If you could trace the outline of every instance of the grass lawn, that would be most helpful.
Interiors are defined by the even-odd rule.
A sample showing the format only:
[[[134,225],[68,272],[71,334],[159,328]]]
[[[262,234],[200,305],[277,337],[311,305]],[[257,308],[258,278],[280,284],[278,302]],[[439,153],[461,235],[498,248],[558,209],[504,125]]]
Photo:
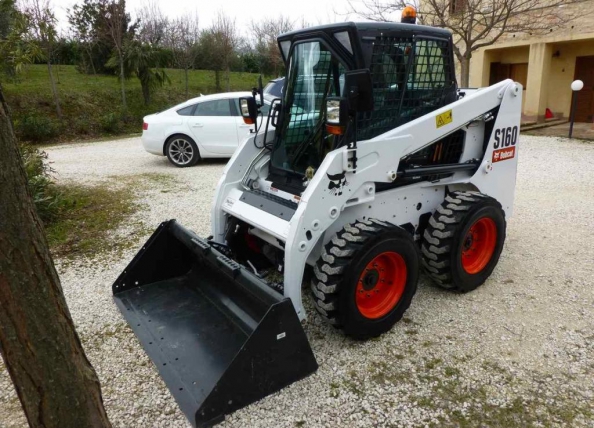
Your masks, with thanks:
[[[133,191],[129,188],[115,188],[104,185],[100,186],[69,185],[57,185],[53,192],[59,192],[61,196],[61,206],[56,215],[54,220],[45,225],[48,242],[53,256],[64,258],[70,258],[84,256],[91,257],[106,251],[118,251],[129,247],[132,242],[110,237],[113,231],[129,220],[130,216],[139,209],[139,205],[134,201]]]
[[[51,142],[123,134],[141,131],[142,116],[163,110],[187,99],[185,93],[185,83],[183,70],[171,69],[166,70],[172,83],[154,91],[150,105],[144,104],[138,79],[132,78],[126,81],[126,96],[129,110],[123,120],[120,84],[116,76],[79,74],[75,66],[53,66],[63,114],[62,120],[57,117],[51,93],[47,68],[43,65],[31,65],[21,74],[16,82],[4,78],[2,85],[15,125],[15,129],[20,140],[35,142]],[[214,71],[206,70],[189,70],[188,98],[216,92]],[[230,91],[250,90],[257,82],[258,74],[233,72],[230,76]],[[227,89],[226,81],[222,72],[221,79],[222,91]]]

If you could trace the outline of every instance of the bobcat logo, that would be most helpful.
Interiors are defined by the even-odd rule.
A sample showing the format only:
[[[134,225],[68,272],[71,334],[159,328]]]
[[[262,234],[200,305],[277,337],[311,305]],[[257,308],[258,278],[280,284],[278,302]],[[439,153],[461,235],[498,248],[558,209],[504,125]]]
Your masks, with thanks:
[[[328,190],[329,188],[331,195],[338,196],[342,195],[342,190],[348,183],[345,176],[346,172],[341,173],[337,174],[330,175],[332,174],[327,174],[327,176],[330,181],[328,185]]]

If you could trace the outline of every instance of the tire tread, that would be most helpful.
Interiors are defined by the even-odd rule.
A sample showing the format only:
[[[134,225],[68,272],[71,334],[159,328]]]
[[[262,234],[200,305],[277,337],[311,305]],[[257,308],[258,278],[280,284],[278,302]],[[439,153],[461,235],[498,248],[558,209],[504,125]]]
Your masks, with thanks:
[[[315,278],[311,281],[310,287],[313,295],[314,305],[318,313],[332,325],[340,328],[338,309],[338,299],[339,285],[342,280],[342,275],[344,270],[362,247],[372,238],[396,226],[374,219],[364,220],[360,219],[353,223],[345,225],[324,247],[321,255],[314,267]]]
[[[481,193],[473,191],[453,191],[447,195],[442,203],[429,220],[428,225],[424,232],[421,247],[422,258],[421,263],[427,275],[442,288],[464,291],[453,279],[451,261],[451,251],[458,228],[473,207],[478,204],[482,204],[487,200],[493,201],[500,210],[501,206],[495,199]]]

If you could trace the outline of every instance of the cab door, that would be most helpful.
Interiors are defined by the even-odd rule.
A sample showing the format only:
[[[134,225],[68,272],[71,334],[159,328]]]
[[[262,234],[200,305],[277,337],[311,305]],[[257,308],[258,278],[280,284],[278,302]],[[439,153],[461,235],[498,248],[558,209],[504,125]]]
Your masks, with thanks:
[[[187,123],[193,138],[209,154],[220,156],[231,156],[234,152],[238,145],[238,136],[236,122],[236,117],[232,114],[231,105],[231,99],[220,99],[218,100],[209,100],[198,103],[194,112],[193,116],[188,118]]]

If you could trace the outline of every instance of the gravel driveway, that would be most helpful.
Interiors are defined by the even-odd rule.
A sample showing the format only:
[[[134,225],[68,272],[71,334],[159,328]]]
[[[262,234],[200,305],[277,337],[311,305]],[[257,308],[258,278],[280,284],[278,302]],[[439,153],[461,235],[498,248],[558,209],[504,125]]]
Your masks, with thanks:
[[[508,223],[507,241],[499,264],[489,281],[475,292],[463,295],[439,290],[423,277],[406,317],[392,331],[375,340],[361,343],[346,338],[318,318],[308,298],[305,303],[310,316],[305,328],[321,368],[314,375],[229,416],[222,427],[367,426],[594,426],[594,166],[594,144],[555,138],[522,136],[514,217]],[[109,253],[89,259],[57,264],[69,306],[87,353],[100,378],[108,414],[115,427],[186,427],[187,422],[111,300],[111,284],[136,252],[129,249],[122,258]],[[56,146],[47,150],[60,179],[83,183],[145,181],[136,194],[145,208],[133,221],[143,220],[147,231],[119,230],[116,235],[142,244],[150,231],[163,219],[176,218],[202,236],[208,235],[211,198],[225,162],[210,161],[188,169],[175,169],[166,159],[144,153],[138,138],[124,140]],[[0,427],[27,426],[5,368],[0,361]],[[160,180],[150,179],[157,172]]]

